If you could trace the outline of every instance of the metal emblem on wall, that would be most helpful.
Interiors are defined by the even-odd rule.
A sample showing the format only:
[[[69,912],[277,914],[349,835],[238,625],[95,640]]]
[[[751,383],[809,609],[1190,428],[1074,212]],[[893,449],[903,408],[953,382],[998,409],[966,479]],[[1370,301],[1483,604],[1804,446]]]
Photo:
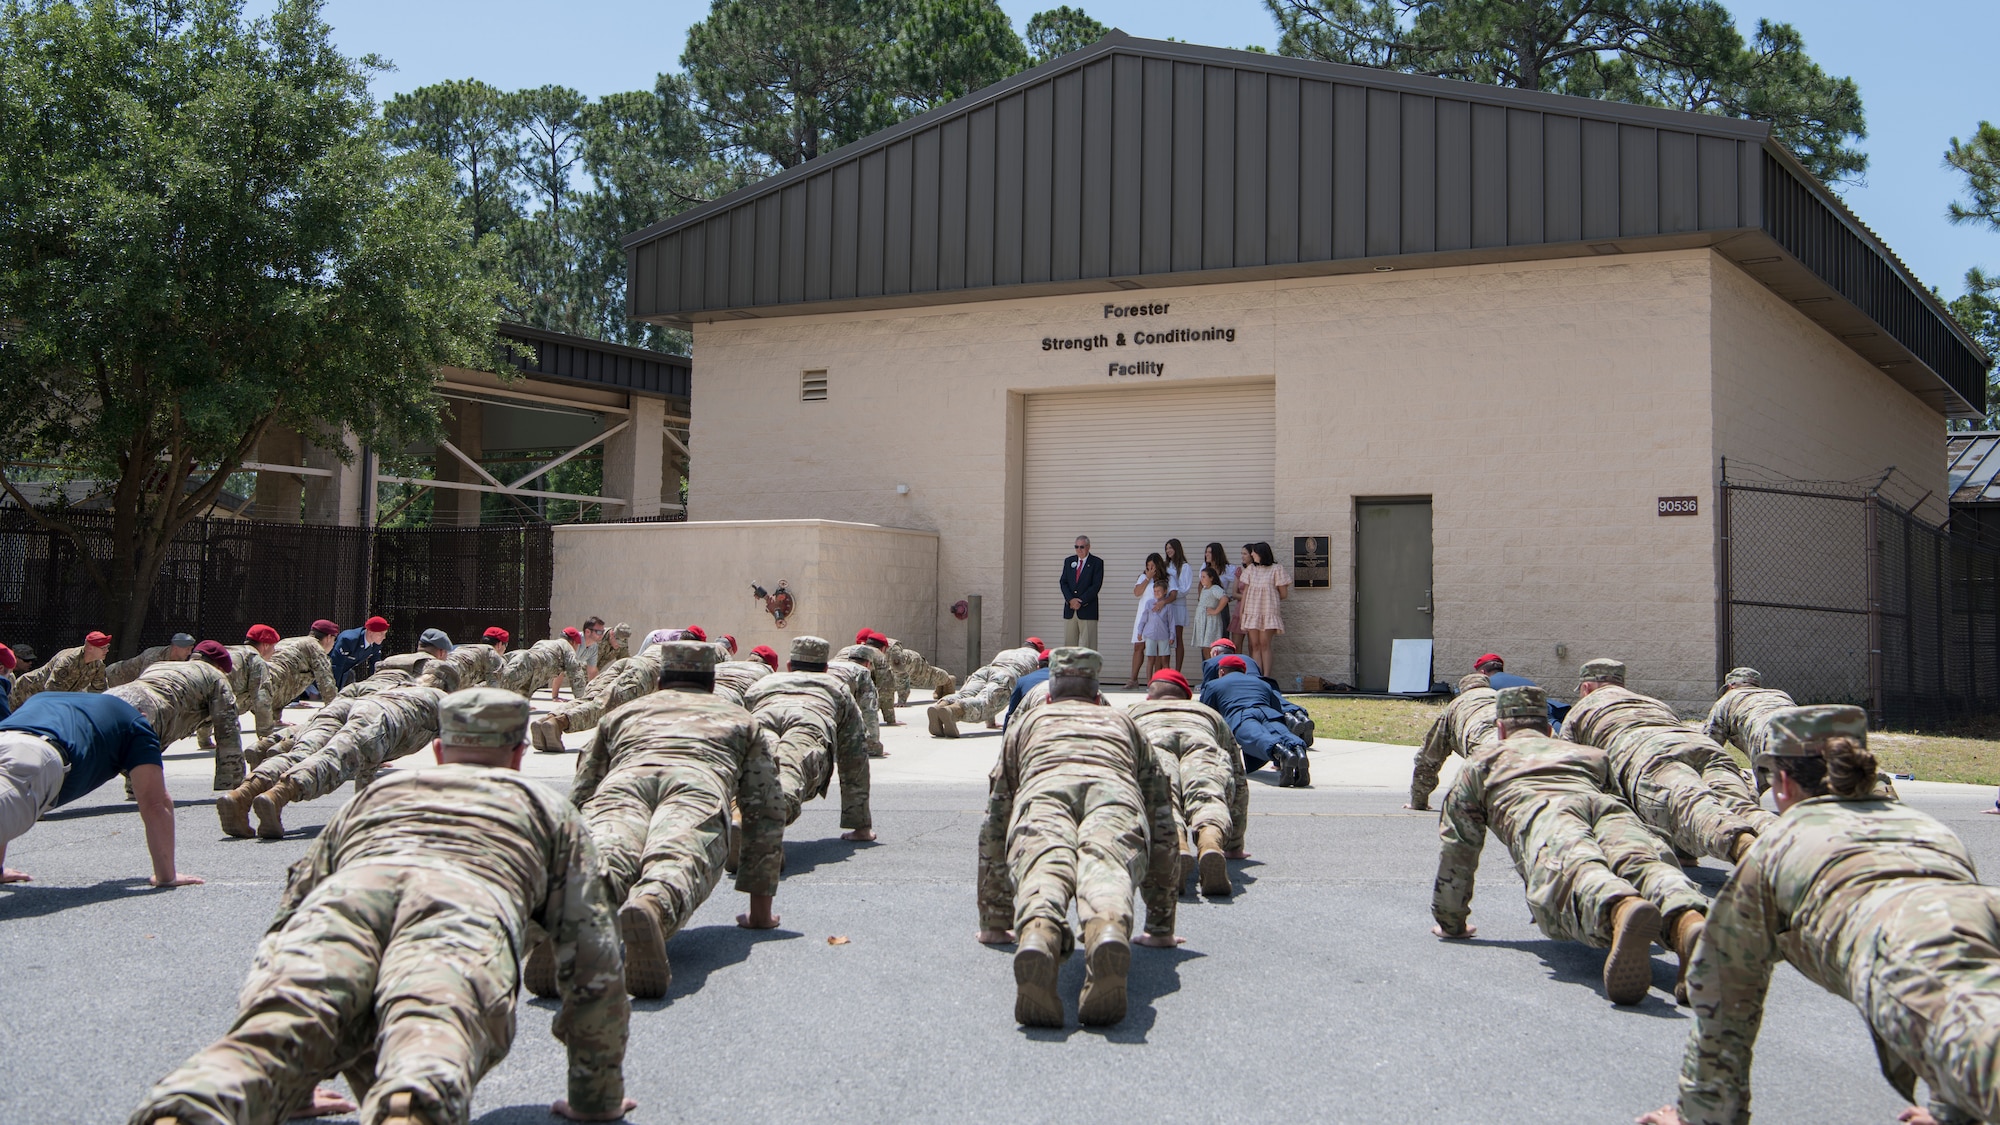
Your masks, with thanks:
[[[1326,588],[1330,586],[1330,536],[1301,536],[1294,538],[1294,561],[1292,572],[1295,588]]]

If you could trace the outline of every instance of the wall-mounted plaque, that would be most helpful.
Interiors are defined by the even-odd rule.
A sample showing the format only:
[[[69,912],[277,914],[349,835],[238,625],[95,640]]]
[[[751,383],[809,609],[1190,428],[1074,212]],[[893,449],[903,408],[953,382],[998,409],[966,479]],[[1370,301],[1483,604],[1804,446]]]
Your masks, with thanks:
[[[1684,496],[1658,497],[1658,515],[1662,517],[1671,516],[1694,516],[1699,514],[1698,496],[1690,495]]]
[[[1330,566],[1329,562],[1330,536],[1301,536],[1294,539],[1294,559],[1292,574],[1295,588],[1326,588],[1330,586]]]

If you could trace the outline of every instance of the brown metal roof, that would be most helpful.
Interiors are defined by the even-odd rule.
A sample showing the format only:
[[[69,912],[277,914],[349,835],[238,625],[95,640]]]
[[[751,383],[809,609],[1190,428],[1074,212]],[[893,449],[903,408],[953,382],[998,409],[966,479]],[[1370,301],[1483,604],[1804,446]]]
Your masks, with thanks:
[[[1983,431],[1948,434],[1948,499],[1954,504],[2000,503],[2000,481],[1996,481],[1996,475],[2000,475],[2000,432]]]
[[[629,236],[629,315],[660,324],[1071,293],[1705,246],[1713,247],[1940,412],[1959,417],[1983,414],[1988,359],[1889,249],[1756,122],[1133,37],[1113,32],[1103,40]]]

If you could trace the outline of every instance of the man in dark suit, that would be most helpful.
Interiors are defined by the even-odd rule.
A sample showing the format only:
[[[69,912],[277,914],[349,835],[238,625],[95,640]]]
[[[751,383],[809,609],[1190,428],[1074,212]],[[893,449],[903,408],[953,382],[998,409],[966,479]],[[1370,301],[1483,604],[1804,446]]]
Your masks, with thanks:
[[[1099,610],[1098,597],[1103,581],[1103,561],[1091,555],[1089,537],[1078,535],[1075,544],[1075,554],[1065,561],[1061,582],[1061,588],[1064,600],[1065,646],[1097,649]]]

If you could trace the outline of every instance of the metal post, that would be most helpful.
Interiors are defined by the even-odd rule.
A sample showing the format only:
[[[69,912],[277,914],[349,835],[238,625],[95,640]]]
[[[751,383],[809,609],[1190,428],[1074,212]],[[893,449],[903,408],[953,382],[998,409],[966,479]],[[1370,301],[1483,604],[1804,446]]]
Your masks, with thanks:
[[[982,649],[981,633],[983,595],[974,594],[968,596],[966,676],[970,676],[981,664],[980,657]]]
[[[1867,622],[1867,675],[1870,718],[1872,726],[1881,726],[1883,709],[1881,587],[1881,569],[1877,496],[1872,492],[1864,499],[1864,525],[1866,572]]]
[[[1733,601],[1731,491],[1727,481],[1725,460],[1724,477],[1719,487],[1718,521],[1720,532],[1718,572],[1719,599],[1718,614],[1718,636],[1716,670],[1718,684],[1726,676],[1729,669],[1735,666],[1733,647]]]

